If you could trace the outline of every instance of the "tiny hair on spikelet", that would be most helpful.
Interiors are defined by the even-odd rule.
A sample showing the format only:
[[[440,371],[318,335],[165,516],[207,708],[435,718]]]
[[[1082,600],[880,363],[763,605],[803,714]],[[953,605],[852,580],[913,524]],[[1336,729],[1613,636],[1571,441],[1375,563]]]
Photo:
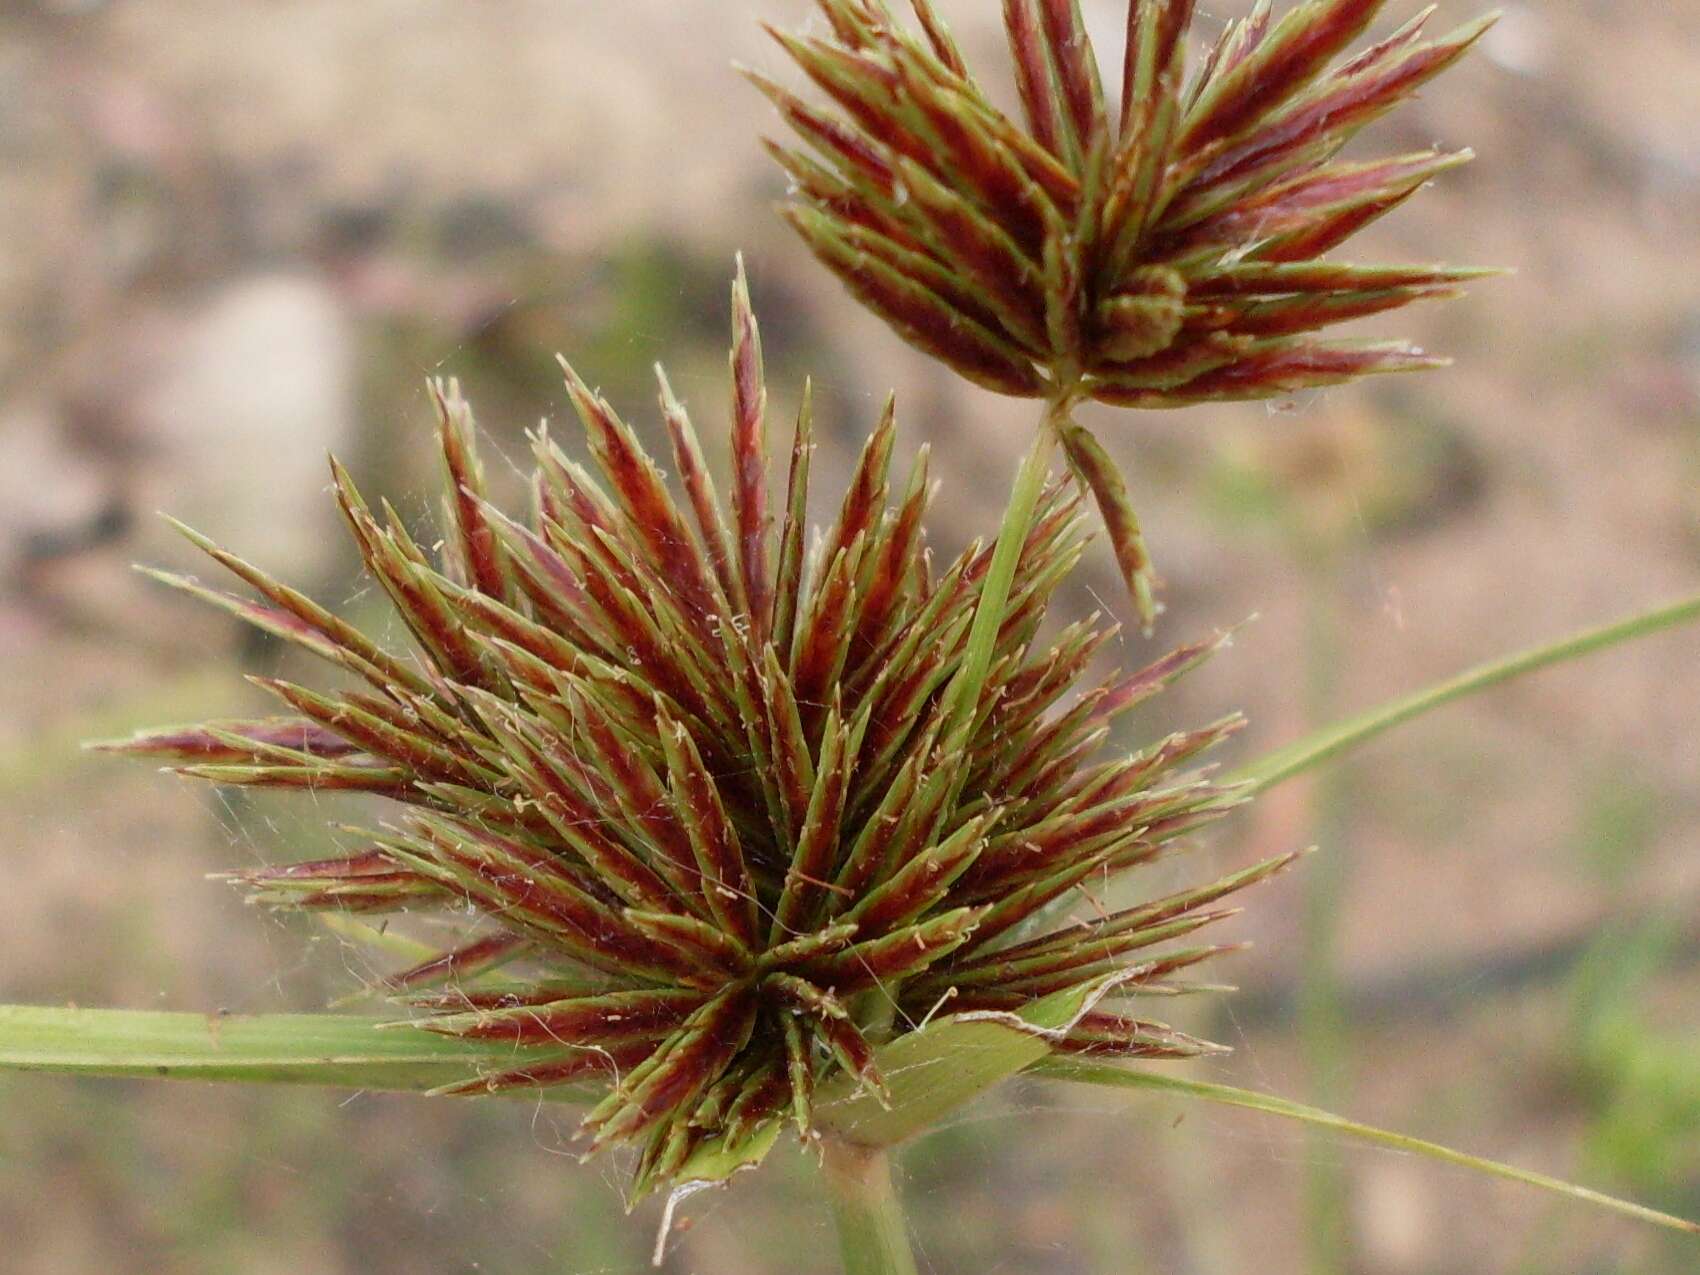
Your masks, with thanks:
[[[565,390],[584,429],[594,472],[537,433],[532,517],[515,520],[489,503],[470,409],[453,382],[431,384],[446,484],[441,554],[423,549],[386,504],[376,514],[333,460],[335,493],[368,573],[388,597],[417,650],[396,656],[320,605],[185,527],[184,532],[255,596],[226,594],[177,575],[162,578],[331,663],[353,689],[321,690],[274,678],[256,678],[285,714],[148,732],[105,747],[170,760],[182,774],[224,785],[373,794],[399,810],[332,857],[229,874],[260,904],[290,910],[441,915],[435,954],[382,980],[407,1015],[396,1026],[491,1043],[503,1062],[441,1091],[464,1096],[589,1082],[602,1088],[582,1127],[590,1149],[636,1147],[633,1197],[673,1181],[700,1149],[748,1147],[786,1123],[813,1139],[815,1088],[837,1073],[881,1093],[876,1047],[938,1015],[1011,1015],[1052,993],[1102,982],[1110,990],[1051,1039],[1057,1051],[1154,1059],[1187,1058],[1219,1049],[1146,1015],[1146,1000],[1205,989],[1184,974],[1229,948],[1192,937],[1231,914],[1219,902],[1290,864],[1290,853],[1125,910],[1067,919],[1069,902],[1186,845],[1188,836],[1244,799],[1196,762],[1242,724],[1237,714],[1120,757],[1102,753],[1113,722],[1207,658],[1226,638],[1198,640],[1134,673],[1083,686],[1089,664],[1115,631],[1093,619],[1041,636],[1047,604],[1085,544],[1080,493],[1053,482],[1027,538],[970,731],[948,743],[942,691],[959,665],[991,551],[976,543],[939,569],[926,546],[927,452],[900,481],[890,472],[896,421],[889,405],[863,447],[831,524],[805,554],[812,418],[807,393],[795,425],[784,502],[770,508],[761,343],[741,269],[733,290],[730,500],[723,500],[690,417],[662,378],[660,398],[682,499],[615,410],[568,366]]]

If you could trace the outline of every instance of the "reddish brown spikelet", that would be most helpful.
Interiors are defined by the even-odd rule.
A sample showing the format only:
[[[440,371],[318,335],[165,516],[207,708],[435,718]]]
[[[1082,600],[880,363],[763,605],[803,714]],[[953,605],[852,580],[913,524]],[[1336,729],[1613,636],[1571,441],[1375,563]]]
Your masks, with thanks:
[[[1077,145],[1085,150],[1107,125],[1097,63],[1080,9],[1079,0],[1040,0],[1042,25],[1059,96]]]
[[[890,249],[898,247],[859,227],[838,224],[831,217],[809,208],[788,206],[781,211],[819,259],[859,297],[911,343],[946,362],[969,379],[998,392],[1021,396],[1038,396],[1045,384],[1015,339],[999,335],[973,313],[968,313],[941,293],[925,271],[917,271]]]
[[[965,76],[967,68],[960,50],[944,21],[939,17],[930,0],[912,0],[916,15],[928,39],[932,52],[946,69],[956,76]]]
[[[443,1087],[435,1092],[442,1095],[463,1096],[504,1093],[516,1089],[562,1085],[591,1078],[609,1078],[619,1075],[622,1069],[641,1063],[654,1053],[656,1046],[652,1040],[639,1040],[609,1047],[586,1047],[562,1051],[557,1049],[539,1053],[535,1060],[520,1066]]]
[[[261,749],[280,748],[327,758],[343,757],[361,751],[356,745],[315,722],[296,718],[274,718],[250,721],[231,721],[139,732],[128,739],[101,741],[88,746],[101,751],[144,754],[161,758],[215,762],[250,761],[262,755]],[[231,741],[232,736],[251,742],[244,744]]]
[[[434,1032],[474,1039],[504,1040],[516,1044],[607,1045],[636,1040],[659,1041],[707,998],[701,993],[661,990],[618,993],[439,1016],[423,1024]]]
[[[1063,148],[1063,107],[1052,81],[1052,72],[1043,36],[1036,0],[1004,0],[1004,15],[1014,64],[1017,86],[1029,128],[1037,141],[1053,154],[1061,155]]]
[[[637,533],[649,563],[664,582],[679,592],[687,620],[706,625],[706,618],[716,610],[712,587],[704,561],[658,471],[627,426],[600,396],[591,391],[563,359],[568,391],[589,438],[591,450],[608,478],[628,525]]]
[[[733,392],[733,421],[732,449],[734,473],[733,504],[736,517],[740,569],[753,632],[759,642],[771,627],[771,589],[767,567],[768,517],[766,491],[766,448],[765,425],[766,397],[760,341],[750,304],[747,281],[740,257],[733,293],[733,343],[731,357]]]
[[[790,651],[795,636],[798,604],[802,595],[809,473],[812,456],[812,386],[806,382],[795,430],[789,471],[785,520],[780,537],[780,550],[774,605],[773,638],[777,649]]]
[[[666,756],[678,817],[685,826],[696,858],[704,899],[720,925],[742,945],[753,948],[757,945],[755,888],[744,861],[736,829],[726,813],[718,788],[688,730],[658,711],[657,727]]]
[[[528,947],[528,942],[523,936],[511,933],[497,932],[474,940],[460,947],[385,977],[385,986],[396,993],[407,992],[465,978],[473,978],[515,958]]]
[[[818,738],[819,724],[845,662],[853,632],[853,605],[865,538],[860,536],[851,544],[835,552],[807,616],[795,639],[790,678],[807,737]]]
[[[428,385],[438,414],[451,514],[449,520],[456,533],[455,548],[469,584],[492,599],[507,600],[511,592],[511,579],[502,542],[485,515],[485,478],[476,451],[472,411],[461,395],[457,381],[432,380]]]
[[[1292,9],[1267,37],[1262,29],[1247,38],[1241,56],[1220,68],[1215,82],[1206,89],[1176,142],[1192,152],[1241,132],[1310,81],[1365,30],[1385,0],[1314,0]]]
[[[1071,424],[1063,430],[1063,440],[1070,463],[1097,501],[1119,568],[1149,633],[1156,613],[1151,561],[1124,480],[1097,439],[1083,427]]]

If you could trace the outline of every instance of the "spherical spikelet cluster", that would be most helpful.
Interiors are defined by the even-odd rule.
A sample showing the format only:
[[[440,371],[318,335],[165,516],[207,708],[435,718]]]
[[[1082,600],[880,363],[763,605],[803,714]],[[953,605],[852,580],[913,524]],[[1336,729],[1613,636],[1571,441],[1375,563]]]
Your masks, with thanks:
[[[699,1148],[738,1148],[792,1120],[810,1137],[814,1086],[837,1073],[879,1091],[876,1046],[936,1015],[1015,1012],[1045,996],[1120,974],[1112,995],[1056,1033],[1056,1049],[1160,1059],[1212,1048],[1143,1016],[1135,999],[1197,989],[1174,975],[1224,949],[1160,946],[1227,915],[1215,902],[1289,862],[1279,857],[1198,889],[1060,928],[1055,906],[1167,851],[1238,798],[1187,763],[1236,728],[1238,718],[1170,737],[1133,756],[1099,758],[1111,721],[1204,658],[1218,641],[1183,648],[1140,672],[1080,691],[1084,669],[1111,632],[1091,621],[1039,636],[1047,601],[1083,546],[1079,496],[1065,483],[1050,487],[1026,547],[972,722],[946,731],[942,691],[960,662],[990,552],[976,544],[936,571],[922,533],[929,488],[924,451],[893,501],[887,481],[895,428],[889,408],[867,441],[832,526],[804,552],[811,447],[807,397],[796,427],[785,506],[770,517],[760,343],[741,278],[734,292],[730,509],[722,506],[689,418],[662,383],[681,502],[629,427],[569,369],[566,383],[601,479],[537,436],[534,518],[515,522],[487,503],[470,413],[453,386],[434,386],[448,485],[441,562],[434,562],[388,507],[374,515],[338,467],[336,491],[366,565],[415,640],[419,658],[400,658],[298,592],[190,532],[257,600],[162,576],[340,668],[360,689],[327,692],[262,678],[290,715],[151,732],[115,746],[175,761],[184,773],[221,784],[378,794],[401,811],[336,858],[237,873],[258,902],[287,908],[443,914],[452,934],[440,954],[387,980],[418,1028],[488,1042],[496,1062],[452,1093],[596,1082],[607,1089],[584,1123],[593,1145],[638,1144],[638,1191],[674,1180]]]
[[[813,154],[769,146],[794,183],[784,214],[817,256],[903,337],[980,384],[1011,395],[1048,396],[1069,385],[1105,403],[1154,408],[1274,396],[1369,374],[1427,368],[1438,362],[1407,344],[1319,340],[1317,330],[1425,298],[1446,296],[1479,272],[1432,266],[1355,267],[1317,260],[1470,153],[1422,152],[1363,162],[1335,158],[1348,139],[1458,59],[1493,21],[1484,18],[1432,42],[1421,37],[1431,9],[1355,57],[1335,64],[1384,7],[1385,0],[1305,0],[1274,21],[1268,0],[1228,26],[1190,77],[1184,64],[1193,0],[1129,0],[1119,111],[1108,102],[1077,0],[1005,0],[1004,13],[1025,129],[999,110],[976,81],[930,0],[913,0],[919,31],[898,24],[883,0],[817,0],[830,28],[820,39],[771,32],[837,110],[821,109],[760,74],[750,73]]]

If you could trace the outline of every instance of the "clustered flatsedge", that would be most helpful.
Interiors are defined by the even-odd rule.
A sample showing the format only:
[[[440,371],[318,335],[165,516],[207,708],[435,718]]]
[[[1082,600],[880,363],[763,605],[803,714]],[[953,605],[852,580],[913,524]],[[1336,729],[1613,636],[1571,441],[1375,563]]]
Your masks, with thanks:
[[[1148,950],[1227,915],[1210,904],[1286,863],[1279,858],[1201,889],[1035,937],[1027,932],[1051,903],[1151,860],[1234,802],[1234,793],[1178,768],[1238,727],[1237,716],[1119,759],[1097,759],[1112,721],[1203,658],[1216,642],[1188,646],[1140,672],[1076,694],[1085,667],[1114,631],[1089,620],[1040,637],[1047,602],[1083,547],[1079,495],[1054,484],[1027,545],[966,744],[943,738],[941,691],[959,663],[990,550],[976,544],[939,570],[926,549],[923,520],[930,489],[924,450],[893,502],[888,477],[896,427],[889,409],[867,440],[834,525],[804,553],[811,445],[807,402],[798,420],[774,553],[759,338],[741,283],[735,290],[730,512],[724,510],[685,409],[663,390],[664,413],[686,499],[681,507],[631,429],[574,374],[566,381],[602,480],[538,436],[534,521],[521,526],[486,503],[469,410],[452,386],[436,386],[449,498],[442,561],[436,564],[391,512],[378,519],[338,468],[338,497],[365,561],[416,641],[422,662],[402,661],[304,597],[197,536],[197,542],[259,595],[255,602],[164,577],[331,661],[366,685],[336,694],[261,678],[295,715],[143,734],[122,748],[181,760],[184,773],[219,783],[380,794],[403,804],[405,817],[340,858],[237,873],[259,901],[283,907],[378,912],[474,908],[487,924],[462,944],[388,980],[429,1030],[514,1044],[511,1061],[450,1091],[472,1093],[607,1077],[609,1095],[585,1120],[594,1144],[641,1142],[640,1187],[666,1180],[706,1138],[740,1142],[787,1116],[808,1136],[814,1086],[838,1068],[878,1089],[874,1040],[911,1029],[946,999],[950,1010],[1010,1010],[1138,961],[1121,996],[1184,991],[1170,976],[1221,949]],[[1057,1042],[1060,1049],[1143,1057],[1186,1057],[1208,1047],[1128,1009],[1094,1010]]]
[[[1085,496],[1096,497],[1141,606],[1150,609],[1148,568],[1120,477],[1067,409],[1085,398],[1141,407],[1254,396],[1433,363],[1411,347],[1320,342],[1314,329],[1447,291],[1471,273],[1432,267],[1357,268],[1315,260],[1459,157],[1428,153],[1365,163],[1333,160],[1345,139],[1458,57],[1482,26],[1424,43],[1420,19],[1330,71],[1382,6],[1375,0],[1313,0],[1273,23],[1266,2],[1227,29],[1195,75],[1182,72],[1190,2],[1132,2],[1118,126],[1113,125],[1073,0],[1007,0],[1025,131],[990,106],[929,3],[914,0],[921,34],[907,33],[876,0],[821,0],[831,39],[779,39],[843,114],[827,114],[768,81],[762,85],[828,164],[774,148],[796,182],[787,217],[862,300],[916,344],[985,386],[1050,399],[1074,472],[1046,488],[1024,541],[983,680],[956,679],[994,554],[980,542],[941,564],[926,549],[927,452],[894,483],[895,418],[889,405],[869,435],[831,525],[812,538],[806,525],[812,445],[807,391],[796,423],[783,502],[769,507],[768,414],[759,338],[741,271],[733,292],[728,500],[723,501],[687,412],[661,380],[677,492],[616,411],[568,368],[566,386],[597,474],[537,433],[531,517],[515,520],[488,503],[470,411],[454,384],[432,384],[448,488],[439,550],[427,552],[388,505],[375,513],[333,461],[336,494],[368,572],[388,596],[418,650],[399,657],[312,600],[185,528],[253,597],[157,574],[339,667],[356,688],[328,691],[262,678],[288,715],[151,732],[118,745],[219,784],[375,794],[400,811],[334,858],[235,873],[257,902],[292,909],[445,914],[452,935],[431,958],[385,979],[417,1028],[488,1042],[499,1062],[445,1091],[466,1094],[592,1082],[606,1088],[583,1122],[591,1147],[637,1146],[636,1192],[675,1180],[697,1151],[755,1146],[787,1121],[814,1138],[816,1087],[834,1079],[883,1093],[876,1047],[939,1016],[1016,1015],[1047,997],[1093,986],[1087,1007],[1047,1037],[1060,1052],[1179,1059],[1217,1048],[1147,1017],[1149,1000],[1208,988],[1185,973],[1225,948],[1188,939],[1229,913],[1219,901],[1291,863],[1287,854],[1187,891],[1110,913],[1103,891],[1241,800],[1194,762],[1240,725],[1236,716],[1123,756],[1103,752],[1115,720],[1207,657],[1221,638],[1183,647],[1136,673],[1084,684],[1114,626],[1044,624],[1050,598],[1083,552]]]
[[[1348,141],[1458,59],[1492,24],[1488,16],[1432,42],[1421,38],[1433,6],[1357,56],[1331,66],[1385,8],[1385,0],[1309,0],[1274,22],[1269,0],[1226,27],[1190,78],[1184,63],[1194,0],[1133,0],[1128,9],[1119,109],[1109,103],[1077,0],[1004,0],[1004,13],[1025,129],[992,104],[929,0],[913,0],[921,30],[905,30],[880,0],[817,0],[829,32],[822,39],[771,33],[837,110],[820,109],[763,75],[749,73],[813,154],[768,145],[793,182],[783,215],[853,294],[910,342],[984,387],[1015,396],[1082,398],[1138,409],[1274,397],[1372,374],[1428,369],[1445,363],[1407,343],[1319,339],[1318,330],[1429,298],[1455,297],[1459,284],[1489,272],[1431,265],[1351,266],[1319,259],[1471,153],[1430,150],[1366,161],[1335,158]],[[1122,480],[1090,433],[1070,420],[1061,431],[1069,459],[1098,500],[1120,564],[1148,624],[1153,610],[1150,567]]]

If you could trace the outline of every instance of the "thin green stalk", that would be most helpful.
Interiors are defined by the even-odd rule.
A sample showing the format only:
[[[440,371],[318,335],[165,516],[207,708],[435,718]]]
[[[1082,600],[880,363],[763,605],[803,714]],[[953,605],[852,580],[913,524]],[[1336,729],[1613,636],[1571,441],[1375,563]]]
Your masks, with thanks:
[[[1042,494],[1059,434],[1059,425],[1076,401],[1073,388],[1061,389],[1050,399],[1030,447],[1018,471],[998,533],[992,557],[976,607],[963,660],[945,692],[945,727],[941,734],[947,750],[962,743],[973,722],[979,691],[989,670],[1022,549],[1032,527],[1038,500]]]
[[[886,1151],[828,1138],[823,1147],[823,1170],[840,1245],[844,1275],[916,1275],[917,1269],[908,1238],[906,1221],[892,1184],[889,1156]]]
[[[1321,1108],[1337,1109],[1347,1104],[1349,1090],[1350,1028],[1345,1016],[1338,962],[1340,908],[1346,892],[1348,800],[1349,788],[1342,769],[1320,774],[1310,795],[1311,840],[1324,848],[1304,875],[1299,1035],[1306,1066],[1308,1095]],[[1307,722],[1315,729],[1335,718],[1337,712],[1342,635],[1337,611],[1332,602],[1336,580],[1335,557],[1326,547],[1301,543],[1308,597],[1306,676]],[[1321,1143],[1321,1133],[1313,1132],[1313,1154],[1307,1159],[1304,1198],[1308,1266],[1313,1275],[1340,1275],[1345,1270],[1349,1240],[1346,1173]]]
[[[1277,750],[1229,775],[1229,782],[1251,785],[1252,792],[1262,791],[1359,746],[1395,726],[1454,701],[1526,673],[1573,659],[1700,618],[1700,596],[1694,596],[1599,628],[1593,629],[1471,669],[1450,679],[1351,717]]]
[[[1162,1091],[1278,1116],[1398,1151],[1417,1154],[1534,1187],[1676,1231],[1700,1235],[1700,1224],[1542,1174],[1464,1153],[1428,1141],[1369,1126],[1311,1107],[1267,1094],[1153,1072],[1053,1055],[1029,1069],[1029,1074],[1048,1078],[1110,1087]]]
[[[1018,469],[970,627],[964,658],[942,695],[941,751],[945,757],[958,756],[966,749],[975,721],[980,691],[989,671],[1022,551],[1031,529],[1059,438],[1061,424],[1075,402],[1077,391],[1074,383],[1058,389],[1050,399],[1028,451]],[[885,984],[881,994],[895,1007],[896,983]],[[968,775],[962,769],[951,782],[959,792]]]

